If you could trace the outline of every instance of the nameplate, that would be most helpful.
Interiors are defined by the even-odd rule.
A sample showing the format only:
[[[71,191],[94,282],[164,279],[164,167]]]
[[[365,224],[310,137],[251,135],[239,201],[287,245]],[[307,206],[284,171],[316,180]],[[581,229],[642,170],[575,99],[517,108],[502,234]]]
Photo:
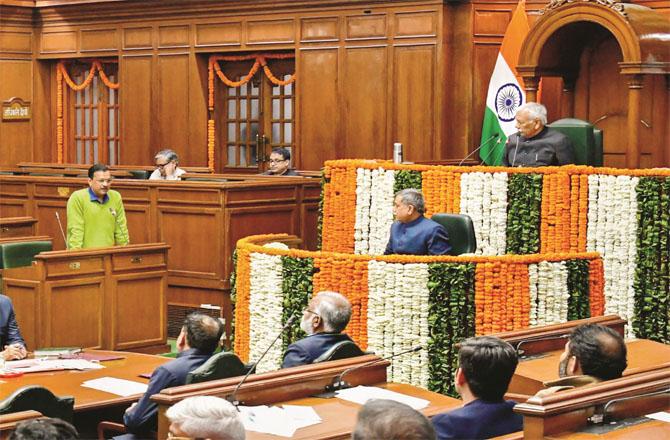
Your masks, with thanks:
[[[14,97],[9,100],[2,103],[2,121],[26,121],[31,119],[31,107],[30,102],[21,100],[21,98]]]

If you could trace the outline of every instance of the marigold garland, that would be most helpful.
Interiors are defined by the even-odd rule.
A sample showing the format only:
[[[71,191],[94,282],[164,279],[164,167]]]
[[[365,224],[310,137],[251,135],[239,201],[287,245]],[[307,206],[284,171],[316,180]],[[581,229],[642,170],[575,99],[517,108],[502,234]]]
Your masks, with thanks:
[[[595,259],[590,261],[589,262],[589,295],[590,317],[601,316],[604,314],[605,301],[604,300],[604,271],[602,259]]]
[[[63,75],[61,69],[57,68],[57,134],[56,138],[57,148],[57,161],[59,164],[64,162],[64,148],[63,143],[64,143],[63,120]]]
[[[249,334],[250,314],[249,310],[250,304],[249,302],[250,298],[250,251],[243,249],[237,249],[236,281],[235,323],[234,352],[245,362],[249,362],[249,351],[250,345]]]

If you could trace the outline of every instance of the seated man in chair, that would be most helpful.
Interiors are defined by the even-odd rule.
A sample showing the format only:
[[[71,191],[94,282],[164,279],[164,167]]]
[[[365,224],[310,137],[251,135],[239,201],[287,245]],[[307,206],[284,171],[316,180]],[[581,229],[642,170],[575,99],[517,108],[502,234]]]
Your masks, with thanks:
[[[13,306],[10,298],[4,295],[0,295],[0,356],[5,360],[23,359],[27,354],[24,341],[19,330],[15,317]]]
[[[224,329],[219,320],[203,314],[192,313],[188,316],[177,339],[177,346],[179,353],[176,359],[159,367],[153,372],[146,392],[138,402],[127,409],[124,418],[124,422],[129,432],[136,434],[145,434],[157,429],[157,405],[151,401],[150,397],[166,388],[184,385],[188,373],[197,368],[210,358],[217,347]],[[119,438],[137,438],[132,435],[126,435]]]
[[[304,312],[300,327],[308,336],[290,345],[285,352],[282,367],[285,368],[313,363],[320,356],[334,345],[342,341],[352,341],[347,335],[342,333],[350,319],[352,310],[349,301],[342,295],[336,292],[328,291],[322,291],[313,297]]]

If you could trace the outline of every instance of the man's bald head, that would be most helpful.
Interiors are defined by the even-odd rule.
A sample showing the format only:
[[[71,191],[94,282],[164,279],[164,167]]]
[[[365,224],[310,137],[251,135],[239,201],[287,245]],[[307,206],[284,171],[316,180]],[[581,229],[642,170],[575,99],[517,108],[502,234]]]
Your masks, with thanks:
[[[616,332],[610,328],[597,324],[587,324],[576,328],[569,337],[569,355],[575,357],[583,374],[594,376],[604,381],[621,377],[627,366],[627,350],[623,338]]]
[[[349,302],[344,296],[339,293],[331,291],[323,291],[315,295],[310,302],[309,308],[315,312],[321,317],[323,324],[323,330],[327,332],[333,332],[338,333],[343,331],[347,325],[350,319],[352,310]]]

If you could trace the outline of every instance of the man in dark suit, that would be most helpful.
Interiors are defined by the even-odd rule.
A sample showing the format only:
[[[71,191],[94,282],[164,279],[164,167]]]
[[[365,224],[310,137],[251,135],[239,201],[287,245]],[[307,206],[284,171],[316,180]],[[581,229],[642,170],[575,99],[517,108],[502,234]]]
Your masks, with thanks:
[[[513,412],[515,402],[502,400],[518,363],[517,353],[510,344],[494,337],[484,336],[464,340],[459,350],[459,366],[455,378],[455,385],[465,404],[461,408],[435,416],[432,421],[439,439],[484,439],[503,435],[522,430],[523,424],[522,416]]]
[[[6,295],[0,295],[0,347],[2,350],[0,354],[4,360],[22,359],[26,357],[26,353],[25,343],[20,333],[18,325],[16,321],[13,306],[11,301]]]
[[[352,341],[347,335],[342,333],[351,318],[351,306],[348,300],[338,292],[322,291],[312,298],[304,312],[300,327],[308,336],[290,345],[285,352],[282,368],[310,364],[335,344],[342,341]]]
[[[129,432],[139,435],[145,435],[157,429],[157,404],[151,401],[150,397],[166,388],[184,385],[188,373],[202,365],[205,361],[209,359],[218,346],[223,331],[223,327],[219,320],[203,314],[192,313],[188,316],[177,339],[177,346],[179,353],[176,359],[157,368],[152,374],[147,390],[141,399],[125,411],[124,422]],[[123,439],[138,438],[131,435],[121,437]]]

